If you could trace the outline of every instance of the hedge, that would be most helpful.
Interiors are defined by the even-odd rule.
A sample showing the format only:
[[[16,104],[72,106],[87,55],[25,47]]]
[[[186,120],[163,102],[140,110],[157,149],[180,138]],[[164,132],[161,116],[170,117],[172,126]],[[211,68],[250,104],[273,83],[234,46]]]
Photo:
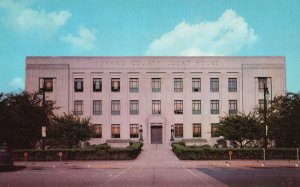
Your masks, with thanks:
[[[88,148],[74,149],[59,149],[37,150],[13,150],[13,156],[15,161],[24,161],[24,154],[26,151],[29,155],[27,161],[55,161],[59,160],[58,152],[63,152],[62,160],[131,160],[136,158],[139,154],[144,143],[136,142],[131,142],[127,148],[112,148],[108,145],[92,146]]]
[[[232,158],[237,160],[242,159],[263,159],[263,149],[261,148],[242,148],[244,149],[238,148],[212,148],[190,147],[185,147],[185,146],[181,144],[173,143],[172,145],[172,149],[173,151],[179,159],[186,160],[228,160],[229,158],[229,151],[233,151]],[[270,149],[266,149],[266,159],[296,159],[296,148],[274,148]]]

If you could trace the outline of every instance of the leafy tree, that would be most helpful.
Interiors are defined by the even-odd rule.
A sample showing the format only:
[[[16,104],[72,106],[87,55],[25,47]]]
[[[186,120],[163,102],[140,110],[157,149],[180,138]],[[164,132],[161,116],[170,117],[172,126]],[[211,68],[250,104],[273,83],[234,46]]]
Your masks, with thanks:
[[[52,119],[51,123],[48,127],[47,132],[47,138],[46,142],[50,147],[59,148],[68,148],[79,147],[80,142],[83,141],[88,141],[93,135],[93,131],[91,127],[90,120],[90,118],[81,118],[73,114],[65,114],[65,113],[61,116],[56,116]]]
[[[220,125],[218,130],[216,134],[218,136],[223,136],[225,140],[229,140],[232,146],[237,147],[243,148],[247,146],[251,143],[261,140],[264,134],[264,130],[263,125],[261,125],[258,119],[254,113],[249,113],[248,115],[241,113],[240,113],[236,115],[228,115],[224,117],[221,117],[220,121]]]
[[[269,128],[268,138],[275,141],[276,147],[299,147],[300,143],[300,93],[289,93],[285,96],[279,96],[274,98],[271,102],[268,109],[267,123]]]
[[[39,100],[37,93],[28,93],[24,91],[20,93],[7,93],[9,94],[0,93],[0,142],[5,142],[13,148],[31,148],[35,147],[36,143],[41,139],[41,127],[48,124],[50,119],[53,115],[53,106],[51,103],[47,103],[43,106],[41,98]]]

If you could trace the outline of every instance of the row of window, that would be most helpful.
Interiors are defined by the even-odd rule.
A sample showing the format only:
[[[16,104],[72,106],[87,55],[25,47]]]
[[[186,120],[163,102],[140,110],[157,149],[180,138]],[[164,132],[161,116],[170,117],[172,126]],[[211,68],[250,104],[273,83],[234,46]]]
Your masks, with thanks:
[[[53,78],[40,78],[40,88],[44,88],[44,92],[53,92]],[[139,78],[129,78],[129,92],[139,92]],[[74,78],[74,92],[83,92],[84,86],[83,78]],[[93,92],[102,92],[102,78],[93,78]],[[111,92],[120,92],[120,78],[111,78]],[[161,78],[152,78],[152,92],[161,92]],[[174,92],[183,92],[183,78],[174,78]],[[192,92],[201,92],[201,78],[192,78]],[[210,92],[219,92],[219,78],[210,78]],[[237,78],[228,78],[228,92],[237,92]],[[267,85],[267,77],[258,77],[258,87],[259,91],[263,91],[263,90]]]
[[[120,100],[112,100],[111,103],[111,114],[114,115],[120,115],[121,111],[121,104]],[[138,115],[139,113],[139,100],[130,100],[130,106],[129,104],[130,114],[133,115]],[[93,115],[101,115],[102,113],[102,100],[93,100]],[[74,103],[74,113],[77,115],[83,115],[83,100],[75,100]],[[152,100],[152,114],[161,114],[161,100]],[[174,114],[183,114],[183,100],[174,100]],[[201,100],[192,100],[192,114],[201,114]],[[218,114],[220,113],[219,108],[219,100],[211,100],[210,103],[211,114]],[[237,112],[237,100],[230,100],[228,101],[229,107],[229,114],[236,114]]]
[[[46,92],[52,92],[53,90],[53,78],[42,78],[44,79],[40,79],[40,88],[42,88],[43,87]],[[132,92],[139,92],[139,79],[137,78],[130,78],[129,81],[129,91]],[[83,78],[75,78],[74,81],[74,91],[77,92],[83,92],[84,90],[84,82]],[[152,83],[152,92],[161,92],[161,78],[153,78],[151,79]],[[120,92],[120,88],[121,86],[120,82],[120,78],[112,78],[111,81],[111,92]],[[174,92],[183,92],[183,78],[174,78]],[[100,78],[93,78],[93,92],[102,92],[102,79]],[[201,90],[201,78],[192,78],[192,92],[200,92]],[[228,78],[228,91],[231,92],[237,92],[237,79],[235,78]],[[210,91],[213,92],[219,92],[219,78],[211,78],[210,81]]]
[[[130,124],[130,138],[139,138],[139,125],[137,124]],[[111,138],[120,138],[120,124],[112,124],[111,127]],[[177,138],[183,138],[183,124],[175,124],[174,133],[174,137]],[[193,138],[200,138],[201,136],[201,123],[194,123],[193,126]],[[94,138],[102,138],[102,125],[100,124],[94,124]],[[219,125],[218,123],[212,123],[211,126],[211,137],[216,137],[216,132],[218,131]]]

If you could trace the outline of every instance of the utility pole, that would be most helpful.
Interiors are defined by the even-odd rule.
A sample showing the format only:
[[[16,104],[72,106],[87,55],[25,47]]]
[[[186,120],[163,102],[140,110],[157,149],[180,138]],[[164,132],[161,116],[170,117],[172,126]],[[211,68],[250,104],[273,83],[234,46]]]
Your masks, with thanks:
[[[267,149],[268,143],[268,133],[267,118],[267,94],[269,93],[268,88],[265,82],[264,84],[264,116],[265,132],[264,145],[265,149]]]

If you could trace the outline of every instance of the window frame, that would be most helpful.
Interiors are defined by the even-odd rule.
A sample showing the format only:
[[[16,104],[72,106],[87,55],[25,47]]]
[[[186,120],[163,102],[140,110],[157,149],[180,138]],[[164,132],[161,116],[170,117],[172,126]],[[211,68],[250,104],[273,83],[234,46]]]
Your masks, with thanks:
[[[268,77],[258,77],[258,90],[261,92],[265,91],[264,90],[264,85],[265,83],[267,87],[268,85]]]
[[[161,92],[161,78],[151,78],[152,92]]]
[[[84,79],[82,78],[74,78],[74,92],[83,92],[84,90]],[[78,88],[80,84],[81,88]]]
[[[220,112],[219,100],[211,100],[210,102],[211,114],[219,114]]]
[[[130,100],[130,114],[133,115],[138,115],[139,113],[139,100]]]
[[[210,78],[210,91],[213,92],[219,92],[219,87],[220,81],[219,83],[219,78],[215,78],[217,77],[214,78]]]
[[[181,123],[177,123],[175,124],[174,125],[174,137],[177,138],[183,138],[183,124]]]
[[[93,115],[102,115],[102,100],[93,100]]]
[[[120,124],[111,124],[111,138],[116,138],[117,139],[121,137],[120,134]]]
[[[201,114],[201,100],[192,100],[192,114]],[[198,111],[197,109],[198,107]]]
[[[93,78],[93,92],[102,92],[102,78]],[[97,84],[99,81],[99,87],[97,90]]]
[[[152,114],[161,114],[161,100],[152,100]],[[157,107],[157,111],[156,109]]]
[[[211,137],[218,137],[220,136],[216,136],[217,131],[219,130],[220,124],[218,123],[211,123]]]
[[[192,92],[201,92],[201,78],[192,78]]]
[[[183,92],[183,78],[174,78],[174,92]]]
[[[139,138],[139,124],[130,124],[130,138]]]
[[[131,93],[135,93],[139,92],[139,79],[137,78],[129,78],[129,89]]]
[[[193,123],[193,138],[201,138],[202,136],[202,130],[201,132],[202,128],[201,130],[202,126],[201,123]],[[200,132],[197,132],[198,131]]]
[[[120,78],[111,78],[111,92],[120,92],[121,82]]]
[[[235,114],[237,114],[237,100],[229,100],[228,103],[229,109],[229,113],[230,115]]]
[[[84,105],[84,101],[82,100],[74,100],[74,114],[78,116],[79,116],[83,115]]]
[[[228,92],[237,92],[237,78],[228,78]]]
[[[183,100],[174,100],[174,114],[183,114]]]
[[[42,88],[44,92],[53,92],[54,82],[54,78],[46,77],[42,78],[39,78],[39,87],[41,90]],[[50,83],[50,84],[49,88],[47,85],[49,85],[46,83]]]
[[[102,124],[93,124],[93,138],[102,138]],[[98,129],[96,128],[99,127]],[[96,132],[99,131],[98,133]]]
[[[120,100],[111,100],[111,115],[120,115],[121,106],[120,105]]]

